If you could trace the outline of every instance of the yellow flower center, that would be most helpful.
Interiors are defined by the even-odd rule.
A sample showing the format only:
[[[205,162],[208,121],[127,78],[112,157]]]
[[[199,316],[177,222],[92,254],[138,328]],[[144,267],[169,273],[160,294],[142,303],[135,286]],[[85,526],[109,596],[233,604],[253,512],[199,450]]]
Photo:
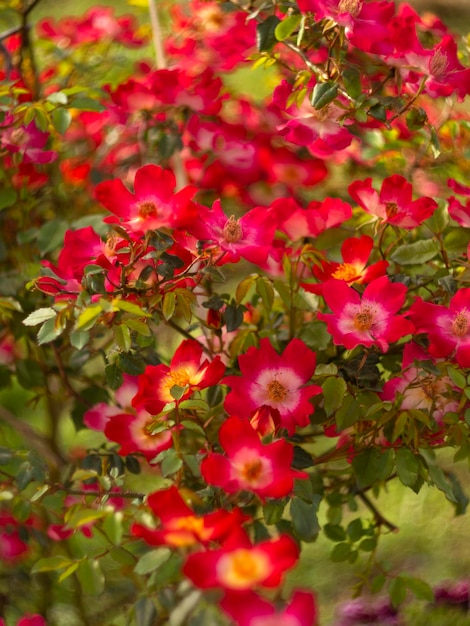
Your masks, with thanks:
[[[452,330],[455,335],[459,337],[465,336],[468,332],[469,322],[466,308],[464,310],[458,313],[454,320],[452,324]]]
[[[263,469],[263,465],[260,459],[256,459],[245,463],[240,472],[241,478],[245,481],[249,483],[256,483],[260,477],[262,473]]]
[[[359,331],[368,331],[374,323],[375,319],[374,313],[371,308],[366,305],[360,311],[354,315],[353,323],[355,328]]]
[[[209,529],[205,528],[203,519],[192,515],[173,519],[169,525],[169,532],[166,536],[166,541],[172,545],[177,547],[181,547],[193,545],[199,540],[205,541],[210,538],[211,532]]]
[[[343,280],[347,282],[352,281],[357,278],[358,274],[357,269],[351,264],[347,263],[343,263],[338,267],[332,275],[332,277],[339,280]]]
[[[398,206],[395,202],[389,202],[385,204],[386,213],[388,218],[391,218],[396,216],[398,212],[399,211]]]
[[[231,243],[235,243],[241,240],[243,236],[243,232],[238,220],[237,220],[233,214],[229,219],[224,226],[223,231],[223,235],[226,242]]]
[[[362,7],[362,0],[340,0],[338,7],[338,13],[348,13],[355,17],[358,15]]]
[[[448,67],[448,61],[447,57],[443,54],[441,50],[436,50],[430,62],[429,68],[432,75],[437,78],[442,78],[445,74]]]
[[[276,402],[280,402],[284,400],[288,394],[288,390],[276,379],[275,379],[268,383],[267,388],[267,394],[270,400]]]
[[[254,585],[261,582],[267,578],[271,571],[271,565],[267,557],[264,553],[242,548],[226,554],[219,561],[217,568],[217,572],[222,583],[229,588],[234,589],[249,589]]]
[[[177,386],[181,388],[184,388],[192,384],[192,377],[195,373],[190,371],[188,367],[183,365],[169,371],[163,378],[161,384],[161,392],[164,399],[168,402],[173,402],[175,398],[171,395],[170,391],[172,387]]]
[[[139,204],[139,216],[142,218],[153,217],[157,217],[157,208],[154,202],[150,201],[145,201]]]

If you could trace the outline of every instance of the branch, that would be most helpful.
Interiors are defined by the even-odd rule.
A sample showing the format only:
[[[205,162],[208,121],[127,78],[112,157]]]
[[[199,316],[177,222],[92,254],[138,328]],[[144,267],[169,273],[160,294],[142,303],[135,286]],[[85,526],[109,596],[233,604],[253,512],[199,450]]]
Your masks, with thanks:
[[[390,530],[391,532],[396,533],[400,530],[398,527],[384,517],[365,493],[359,490],[357,493],[358,496],[368,509],[373,513],[375,521],[378,526],[384,526]]]

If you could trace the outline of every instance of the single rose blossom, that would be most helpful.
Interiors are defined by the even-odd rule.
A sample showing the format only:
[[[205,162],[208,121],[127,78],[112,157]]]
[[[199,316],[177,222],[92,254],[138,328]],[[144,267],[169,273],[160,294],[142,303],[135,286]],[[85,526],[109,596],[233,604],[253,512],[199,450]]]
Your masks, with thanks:
[[[171,228],[184,228],[197,218],[197,208],[192,199],[196,192],[196,188],[188,186],[175,193],[176,180],[174,174],[169,170],[165,170],[158,166],[150,164],[139,168],[135,174],[134,187],[134,193],[130,192],[120,179],[106,180],[97,185],[95,194],[98,201],[116,217],[104,219],[108,223],[120,222],[132,232],[139,233],[164,227]]]
[[[405,285],[401,283],[393,283],[385,276],[376,279],[367,286],[361,299],[359,293],[343,281],[333,279],[325,283],[323,291],[323,297],[333,313],[329,314],[317,313],[318,319],[327,323],[329,332],[333,337],[334,345],[342,345],[350,350],[359,345],[369,346],[376,345],[385,353],[388,349],[389,344],[413,332],[414,328],[413,324],[403,316],[395,315],[403,305],[406,297],[407,290]]]
[[[309,418],[315,410],[309,399],[321,392],[321,388],[315,385],[308,384],[315,370],[316,362],[315,354],[299,339],[292,339],[281,355],[276,352],[268,339],[263,337],[258,348],[252,347],[237,358],[242,376],[227,376],[221,382],[230,386],[231,390],[225,398],[224,407],[228,413],[249,419],[255,411],[265,405],[279,412],[281,426],[291,435],[297,426],[302,427],[309,425]]]
[[[453,357],[461,367],[470,367],[470,288],[461,288],[451,299],[448,307],[424,301],[418,297],[410,308],[409,313],[411,319],[415,325],[417,333],[425,333],[429,343],[428,351],[433,356],[439,358]]]
[[[241,490],[246,490],[255,493],[263,500],[267,498],[280,498],[291,494],[294,486],[294,479],[304,479],[309,477],[306,473],[291,469],[294,449],[292,445],[283,439],[277,440],[269,444],[262,444],[258,434],[248,421],[235,417],[231,417],[222,424],[219,433],[219,442],[227,456],[216,453],[211,453],[201,462],[201,472],[204,479],[207,483],[221,487],[226,493],[235,493]]]
[[[142,407],[152,415],[157,415],[162,411],[166,404],[175,402],[175,398],[171,393],[172,387],[180,387],[183,391],[179,400],[187,399],[194,392],[217,384],[224,374],[225,366],[218,355],[211,361],[203,358],[203,347],[197,340],[187,339],[182,342],[176,351],[169,366],[161,364],[156,366],[148,365],[143,374],[138,377],[138,390],[132,402],[134,407]]]
[[[351,184],[348,189],[350,195],[366,212],[377,217],[381,221],[406,229],[411,229],[417,227],[424,221],[432,216],[438,205],[434,199],[423,197],[412,201],[412,185],[403,177],[397,174],[384,179],[379,193],[372,186],[372,179],[368,178],[363,181],[356,181]]]
[[[287,535],[282,535],[278,538],[265,541],[253,545],[244,530],[240,529],[230,535],[221,548],[195,552],[188,557],[183,567],[183,573],[192,581],[194,585],[203,589],[220,588],[235,590],[249,590],[259,586],[271,588],[278,587],[281,583],[285,572],[294,566],[299,556],[299,549],[295,541]]]
[[[155,492],[149,495],[147,499],[148,506],[156,517],[160,519],[160,528],[154,529],[135,522],[131,527],[131,534],[142,539],[152,546],[166,545],[179,548],[201,544],[206,545],[213,542],[222,542],[230,533],[239,528],[242,523],[248,519],[238,508],[234,508],[231,512],[221,509],[205,515],[196,515],[183,499],[176,487],[172,486],[168,489]]]

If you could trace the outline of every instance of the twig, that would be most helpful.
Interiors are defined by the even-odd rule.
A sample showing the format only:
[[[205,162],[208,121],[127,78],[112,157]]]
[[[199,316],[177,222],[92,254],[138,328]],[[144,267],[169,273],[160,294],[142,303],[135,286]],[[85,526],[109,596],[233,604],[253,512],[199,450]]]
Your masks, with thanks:
[[[384,526],[394,533],[398,533],[399,529],[396,525],[391,522],[384,517],[369,498],[363,491],[358,491],[357,494],[358,496],[368,509],[373,513],[375,521],[378,526]]]

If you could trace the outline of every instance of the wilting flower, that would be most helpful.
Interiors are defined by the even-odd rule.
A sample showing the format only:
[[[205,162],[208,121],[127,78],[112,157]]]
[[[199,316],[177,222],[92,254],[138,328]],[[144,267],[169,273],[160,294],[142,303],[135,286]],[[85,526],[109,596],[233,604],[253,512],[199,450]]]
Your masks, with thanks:
[[[138,523],[134,523],[131,528],[131,534],[143,539],[152,546],[165,545],[176,547],[188,547],[199,543],[204,545],[216,541],[221,542],[232,532],[238,528],[247,519],[237,507],[230,512],[221,509],[207,515],[197,516],[184,501],[176,487],[172,486],[168,489],[156,492],[148,496],[147,502],[154,515],[160,519],[161,525],[160,529],[153,529]]]
[[[183,400],[189,397],[193,392],[209,387],[218,383],[225,372],[225,366],[218,355],[213,361],[203,360],[203,348],[196,340],[188,339],[182,342],[176,351],[169,366],[161,364],[156,366],[148,365],[143,374],[138,377],[139,388],[132,402],[134,407],[142,407],[153,415],[159,414],[166,404],[175,402],[175,398],[171,392],[174,387],[182,389],[182,394],[179,400]]]
[[[183,573],[198,587],[205,589],[217,587],[234,590],[249,590],[259,586],[271,588],[279,586],[286,571],[294,566],[298,559],[299,553],[298,547],[294,540],[286,535],[281,535],[280,538],[263,541],[253,546],[244,530],[240,529],[230,535],[222,547],[214,550],[206,550],[197,552],[190,555],[183,567]]]
[[[278,440],[266,445],[261,442],[258,434],[248,422],[236,417],[230,417],[221,427],[219,433],[219,441],[227,456],[216,453],[211,453],[202,461],[201,472],[206,482],[210,484],[220,486],[226,493],[234,493],[241,490],[253,491],[261,498],[279,498],[291,494],[295,479],[309,477],[306,473],[290,469],[293,457],[293,446],[283,439]]]
[[[389,344],[413,332],[414,327],[412,323],[403,316],[394,315],[402,306],[405,300],[407,290],[404,284],[391,282],[385,275],[373,281],[366,287],[362,299],[357,291],[347,285],[344,281],[332,280],[326,282],[324,286],[323,297],[333,313],[329,314],[318,313],[317,318],[328,323],[328,332],[333,336],[333,340],[336,345],[343,345],[348,349],[352,349],[359,345],[369,346],[376,345],[385,353]]]
[[[399,175],[394,175],[385,179],[382,184],[380,194],[372,186],[372,179],[368,178],[364,181],[356,181],[351,184],[348,189],[350,195],[366,212],[376,216],[379,220],[402,228],[409,229],[417,227],[425,220],[431,217],[438,205],[432,198],[424,197],[412,201],[412,185],[403,177]]]
[[[265,405],[279,412],[281,426],[291,434],[297,426],[303,427],[309,424],[309,416],[315,411],[309,399],[322,391],[319,387],[308,383],[315,371],[316,361],[315,354],[299,339],[292,339],[281,356],[276,352],[268,339],[261,339],[259,348],[252,347],[244,354],[239,356],[238,361],[242,376],[227,376],[221,382],[230,386],[231,390],[226,397],[224,406],[228,413],[248,418],[258,409]]]

